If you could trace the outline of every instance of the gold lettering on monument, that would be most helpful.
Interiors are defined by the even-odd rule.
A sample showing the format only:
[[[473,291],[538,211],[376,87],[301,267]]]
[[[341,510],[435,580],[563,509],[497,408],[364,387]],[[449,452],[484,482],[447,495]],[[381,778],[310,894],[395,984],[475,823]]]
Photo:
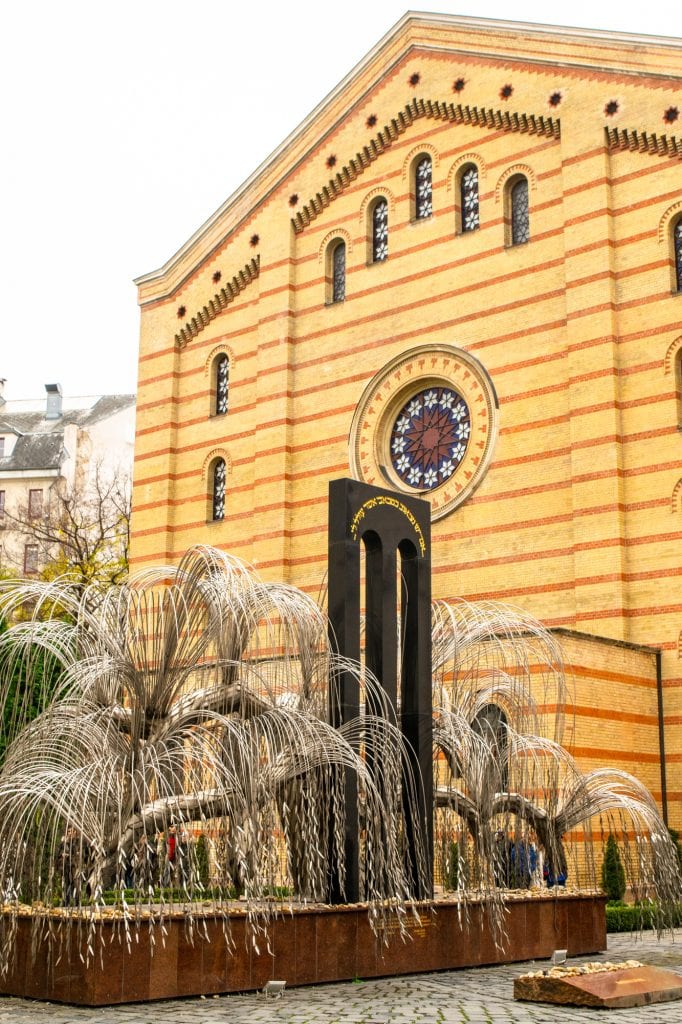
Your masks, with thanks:
[[[417,536],[421,555],[424,556],[426,551],[426,542],[421,528],[414,515],[404,503],[397,498],[387,495],[381,495],[366,500],[355,514],[350,525],[351,538],[357,541],[360,524],[365,517],[366,512],[380,505],[393,507],[403,514],[413,528]]]

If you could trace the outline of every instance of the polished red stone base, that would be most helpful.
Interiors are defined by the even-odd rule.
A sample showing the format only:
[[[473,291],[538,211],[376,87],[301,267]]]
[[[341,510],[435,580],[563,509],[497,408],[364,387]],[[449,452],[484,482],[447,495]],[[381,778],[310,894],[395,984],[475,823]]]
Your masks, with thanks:
[[[515,900],[509,904],[506,939],[500,949],[495,944],[486,913],[480,905],[469,906],[468,924],[460,920],[455,904],[440,902],[422,910],[420,922],[410,922],[410,939],[404,942],[397,931],[390,930],[388,947],[379,942],[370,929],[366,907],[300,909],[275,921],[270,934],[271,954],[261,941],[258,955],[247,938],[245,917],[236,915],[231,922],[234,950],[228,949],[221,920],[207,919],[209,943],[195,935],[193,944],[188,940],[183,919],[166,919],[167,937],[162,947],[158,929],[153,957],[144,925],[129,953],[116,934],[106,934],[114,925],[105,921],[104,967],[99,963],[99,942],[96,962],[86,966],[80,956],[85,948],[85,937],[78,938],[75,922],[69,948],[63,943],[59,963],[52,965],[46,941],[39,942],[32,956],[31,918],[18,920],[17,951],[12,970],[0,982],[0,993],[23,997],[92,1006],[259,989],[270,979],[285,979],[288,986],[413,973],[550,957],[554,949],[567,949],[570,955],[594,953],[606,948],[604,897],[568,895],[552,898]]]
[[[635,1007],[682,999],[682,978],[674,972],[644,965],[637,968],[628,968],[572,977],[520,977],[514,981],[514,999],[565,1005],[572,1005],[611,1009]]]

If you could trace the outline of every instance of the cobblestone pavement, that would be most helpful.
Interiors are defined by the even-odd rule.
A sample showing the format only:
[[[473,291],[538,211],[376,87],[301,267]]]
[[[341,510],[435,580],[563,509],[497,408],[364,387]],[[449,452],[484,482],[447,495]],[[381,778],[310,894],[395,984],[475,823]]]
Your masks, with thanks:
[[[260,994],[196,998],[95,1009],[70,1007],[0,996],[0,1021],[12,1024],[98,1022],[106,1024],[246,1024],[425,1024],[508,1024],[582,1024],[589,1021],[599,1024],[605,1020],[615,1024],[682,1024],[682,1001],[634,1009],[605,1011],[514,1002],[512,995],[514,977],[532,968],[526,963],[371,981],[334,984],[287,990],[282,998],[267,998]],[[650,932],[641,940],[629,935],[609,936],[609,951],[600,958],[617,960],[634,959],[682,973],[682,928],[659,942]],[[601,959],[592,955],[569,962]]]

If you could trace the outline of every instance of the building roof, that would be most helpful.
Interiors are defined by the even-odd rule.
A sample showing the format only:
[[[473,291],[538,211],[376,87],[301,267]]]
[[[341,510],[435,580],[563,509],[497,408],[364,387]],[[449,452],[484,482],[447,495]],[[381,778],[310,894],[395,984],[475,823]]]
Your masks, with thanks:
[[[10,455],[0,459],[0,472],[29,470],[34,471],[59,469],[64,457],[63,430],[51,433],[37,434],[26,434],[19,437]]]
[[[45,398],[25,400],[7,401],[0,408],[0,434],[13,434],[18,438],[10,454],[0,459],[0,472],[34,471],[59,469],[65,457],[64,444],[64,428],[72,424],[82,428],[96,423],[126,409],[135,404],[136,397],[133,393],[119,395],[89,396],[64,399],[61,415],[54,419],[47,419]]]

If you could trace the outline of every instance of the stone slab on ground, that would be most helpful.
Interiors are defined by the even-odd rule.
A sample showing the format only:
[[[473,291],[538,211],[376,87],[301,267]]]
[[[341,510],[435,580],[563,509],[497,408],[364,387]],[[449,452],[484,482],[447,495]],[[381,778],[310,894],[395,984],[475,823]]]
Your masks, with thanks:
[[[629,1008],[682,999],[682,977],[673,972],[643,965],[635,967],[562,977],[536,974],[516,978],[514,982],[514,999],[525,1001],[602,1008]]]

